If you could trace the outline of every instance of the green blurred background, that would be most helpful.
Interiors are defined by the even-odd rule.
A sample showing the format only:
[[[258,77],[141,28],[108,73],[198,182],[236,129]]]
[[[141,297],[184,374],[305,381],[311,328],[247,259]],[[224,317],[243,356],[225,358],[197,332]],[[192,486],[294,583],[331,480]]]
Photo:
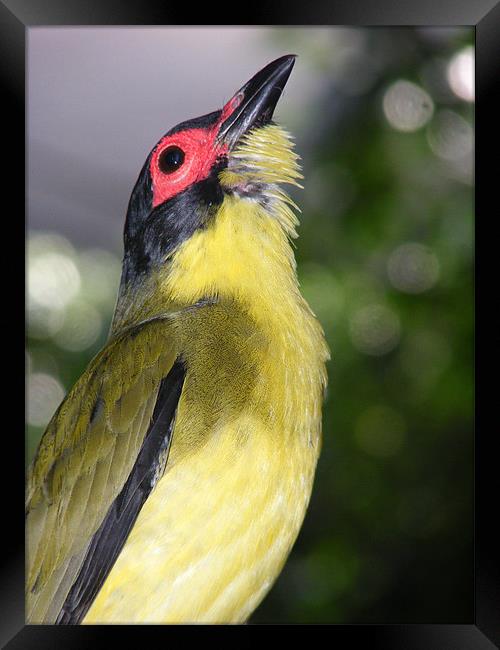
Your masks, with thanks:
[[[61,399],[106,340],[120,275],[122,221],[130,190],[150,146],[175,122],[215,109],[267,61],[288,51],[300,54],[277,118],[294,134],[304,167],[304,190],[292,194],[303,210],[296,254],[302,291],[322,323],[332,352],[324,414],[324,441],[313,496],[303,529],[281,576],[250,622],[365,623],[428,622],[452,623],[473,621],[473,138],[474,58],[473,29],[208,29],[212,56],[223,58],[224,47],[233,47],[234,87],[221,76],[218,98],[199,110],[201,91],[190,87],[191,105],[178,107],[179,119],[131,130],[137,136],[137,153],[117,152],[135,170],[125,173],[118,166],[119,186],[99,171],[100,184],[93,196],[119,195],[119,208],[95,205],[72,216],[69,197],[60,189],[72,185],[57,166],[76,171],[79,189],[93,195],[92,181],[81,176],[77,157],[62,154],[68,138],[47,127],[50,111],[36,85],[53,94],[56,83],[68,92],[70,63],[58,74],[49,56],[39,59],[44,47],[59,42],[54,55],[87,54],[94,30],[57,41],[67,30],[31,30],[30,159],[31,196],[28,225],[27,460],[31,459],[44,428]],[[166,30],[160,46],[168,49],[174,35],[195,52],[202,30]],[[112,115],[101,111],[104,126],[98,140],[124,137],[113,132]],[[137,30],[132,41],[117,30],[131,59],[142,46]],[[201,75],[204,67],[183,57],[182,64]],[[119,58],[111,48],[103,54],[105,63]],[[112,93],[121,101],[120,81]],[[154,93],[143,100],[154,104]],[[140,111],[140,96],[132,108]]]

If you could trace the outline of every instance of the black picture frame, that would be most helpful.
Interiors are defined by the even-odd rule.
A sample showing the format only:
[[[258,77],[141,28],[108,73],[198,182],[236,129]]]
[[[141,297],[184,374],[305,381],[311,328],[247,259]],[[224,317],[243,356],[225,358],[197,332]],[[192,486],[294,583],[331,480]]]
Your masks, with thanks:
[[[482,315],[497,295],[488,291],[487,280],[495,277],[495,243],[488,235],[488,216],[492,222],[496,216],[494,191],[499,169],[494,156],[497,152],[499,104],[497,88],[500,77],[500,4],[495,0],[447,0],[430,3],[420,0],[333,0],[329,3],[273,4],[259,15],[255,7],[239,20],[240,24],[265,24],[383,26],[473,26],[476,34],[476,105],[475,114],[476,144],[476,177],[475,200],[476,213],[485,219],[476,232],[475,292],[476,328],[475,364],[478,389],[475,396],[476,419],[475,436],[475,619],[460,625],[332,625],[325,629],[327,642],[338,648],[361,644],[374,648],[402,648],[410,650],[484,650],[500,646],[500,588],[498,555],[500,538],[495,529],[498,489],[495,449],[494,351],[499,332],[494,319]],[[27,31],[36,26],[97,25],[180,25],[202,17],[203,8],[193,9],[189,18],[159,1],[128,2],[89,0],[2,0],[0,4],[0,68],[4,138],[3,203],[10,199],[11,207],[5,208],[2,229],[5,313],[3,320],[8,329],[3,334],[4,349],[21,347],[21,326],[17,320],[24,311],[24,222],[20,215],[25,186],[25,157],[25,47]],[[2,474],[3,549],[1,555],[1,574],[0,643],[10,650],[37,648],[96,648],[118,643],[123,632],[132,647],[153,643],[151,634],[164,636],[167,642],[184,639],[205,644],[216,634],[218,643],[252,643],[269,634],[269,626],[112,626],[24,626],[24,464],[21,417],[22,402],[15,408],[15,395],[24,395],[21,384],[24,380],[21,363],[9,363],[4,355],[3,371],[9,380],[4,391],[4,409],[12,416],[12,426],[4,426]],[[297,642],[309,640],[314,626],[292,626]],[[211,3],[209,20],[235,15]],[[19,375],[12,370],[18,366]]]

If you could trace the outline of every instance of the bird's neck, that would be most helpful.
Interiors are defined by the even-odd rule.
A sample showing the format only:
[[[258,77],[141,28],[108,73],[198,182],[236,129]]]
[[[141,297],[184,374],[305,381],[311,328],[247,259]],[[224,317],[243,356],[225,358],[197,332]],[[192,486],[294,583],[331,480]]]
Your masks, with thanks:
[[[299,291],[293,253],[286,230],[280,220],[280,209],[289,209],[277,199],[271,209],[261,202],[240,198],[236,195],[227,195],[210,227],[201,229],[181,245],[172,257],[159,269],[133,284],[121,286],[111,333],[144,320],[160,316],[207,301],[235,301],[243,306],[256,322],[276,323],[281,320],[284,324],[298,317],[298,313],[309,311]]]

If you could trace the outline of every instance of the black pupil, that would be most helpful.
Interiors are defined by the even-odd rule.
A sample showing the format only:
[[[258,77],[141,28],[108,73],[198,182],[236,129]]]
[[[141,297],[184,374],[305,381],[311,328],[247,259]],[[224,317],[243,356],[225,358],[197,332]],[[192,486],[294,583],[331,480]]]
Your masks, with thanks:
[[[176,170],[181,166],[184,161],[185,154],[178,146],[172,146],[167,148],[160,154],[159,159],[159,167],[162,172],[166,174],[170,174]]]

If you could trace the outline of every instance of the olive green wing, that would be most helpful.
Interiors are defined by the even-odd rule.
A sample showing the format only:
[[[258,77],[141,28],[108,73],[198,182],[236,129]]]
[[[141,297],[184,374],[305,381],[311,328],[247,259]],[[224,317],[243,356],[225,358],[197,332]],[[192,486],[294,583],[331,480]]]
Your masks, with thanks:
[[[167,376],[177,359],[168,319],[157,319],[139,325],[118,335],[93,360],[62,403],[46,429],[28,474],[27,497],[27,621],[32,622],[54,622],[82,565],[93,537],[130,476],[151,421],[162,379]]]

